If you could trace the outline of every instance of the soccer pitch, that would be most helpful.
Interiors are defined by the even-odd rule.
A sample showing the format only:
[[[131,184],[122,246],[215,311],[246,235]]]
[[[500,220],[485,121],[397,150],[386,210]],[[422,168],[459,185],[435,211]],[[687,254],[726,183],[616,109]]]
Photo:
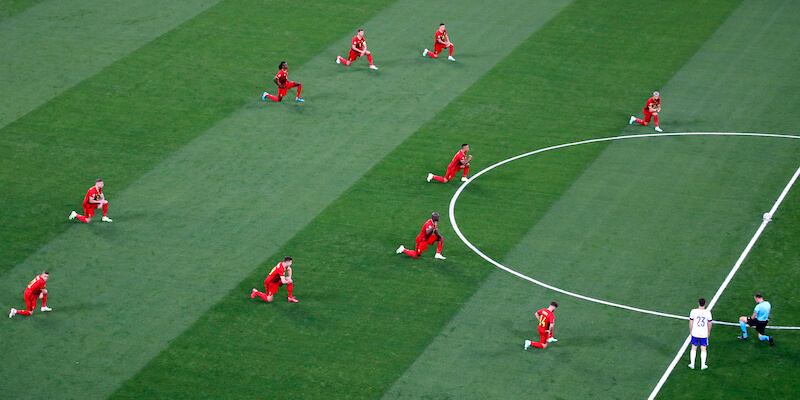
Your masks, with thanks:
[[[688,335],[687,321],[612,307],[565,295],[498,269],[461,242],[446,214],[460,183],[425,183],[427,172],[440,174],[462,142],[471,144],[472,174],[516,155],[564,144],[633,134],[629,139],[587,143],[538,153],[490,170],[465,186],[454,208],[459,230],[477,249],[510,269],[557,288],[614,303],[680,316],[716,293],[800,164],[800,139],[767,136],[697,135],[645,137],[653,128],[626,124],[655,89],[662,93],[664,132],[729,132],[799,135],[800,5],[789,1],[679,1],[644,4],[635,1],[513,0],[435,4],[414,0],[350,2],[330,1],[293,2],[196,0],[177,3],[44,0],[0,3],[0,83],[0,182],[5,189],[0,237],[0,304],[21,308],[23,287],[41,270],[48,269],[51,312],[13,318],[2,323],[0,398],[390,398],[648,398]],[[712,330],[707,371],[688,370],[686,354],[668,377],[657,398],[791,398],[800,388],[797,330],[772,331],[777,345],[737,341],[739,327],[718,325]],[[717,321],[732,322],[751,312],[756,291],[774,304],[771,325],[800,327],[797,287],[800,196],[793,186],[712,310]],[[294,258],[297,305],[285,302],[283,287],[270,305],[248,295],[286,254]],[[104,178],[113,223],[76,224],[65,219],[97,177]],[[409,245],[432,211],[441,213],[445,261],[435,260],[431,248],[419,260],[393,253],[399,244]],[[281,61],[289,62],[289,79],[302,82],[305,103],[260,101]],[[536,332],[533,312],[556,299],[556,343],[543,350],[521,348]],[[368,70],[366,59],[344,68],[332,61],[345,52],[356,29],[362,27],[379,71]],[[440,21],[447,23],[457,62],[421,57]]]

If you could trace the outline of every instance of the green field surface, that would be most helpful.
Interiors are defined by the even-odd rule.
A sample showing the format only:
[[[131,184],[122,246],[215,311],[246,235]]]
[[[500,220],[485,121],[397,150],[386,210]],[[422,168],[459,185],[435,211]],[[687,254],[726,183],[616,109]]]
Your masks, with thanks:
[[[428,172],[440,174],[462,142],[472,146],[471,176],[496,162],[540,148],[590,139],[652,133],[654,128],[626,124],[655,89],[662,93],[664,132],[744,132],[798,135],[800,27],[800,4],[788,1],[678,1],[643,4],[632,0],[516,0],[431,3],[418,0],[322,1],[292,2],[208,0],[168,3],[148,1],[43,1],[0,4],[0,62],[0,184],[4,189],[0,222],[0,305],[23,308],[22,289],[42,268],[51,270],[49,312],[15,317],[0,324],[0,398],[130,399],[269,398],[504,399],[647,398],[689,334],[685,320],[630,311],[567,296],[498,269],[461,243],[448,216],[448,205],[460,182],[426,183]],[[461,232],[485,254],[522,274],[582,295],[669,314],[687,315],[699,297],[712,298],[800,164],[800,139],[721,135],[625,138],[552,150],[508,163],[469,182],[454,211]],[[689,370],[686,352],[657,398],[791,398],[800,388],[797,330],[772,331],[777,345],[738,341],[739,327],[718,325],[713,328],[707,371]],[[794,187],[713,309],[715,320],[731,322],[751,312],[756,291],[774,304],[771,325],[800,327],[800,303],[794,297],[800,271],[800,197]],[[293,256],[296,304],[286,302],[282,287],[271,305],[249,297],[273,266],[286,255]],[[112,223],[81,224],[66,218],[98,176],[105,179]],[[433,211],[441,213],[445,261],[435,259],[431,248],[418,259],[393,253],[400,244],[411,247],[420,227]],[[521,348],[536,332],[534,311],[557,299],[557,342],[544,350]],[[272,78],[280,61],[289,62],[289,78],[301,82],[304,103],[293,102],[294,88],[280,104],[258,99],[264,90],[274,93]],[[447,23],[457,62],[421,57],[440,21]],[[349,67],[333,63],[337,54],[344,55],[357,28],[363,28],[378,71],[361,58]]]

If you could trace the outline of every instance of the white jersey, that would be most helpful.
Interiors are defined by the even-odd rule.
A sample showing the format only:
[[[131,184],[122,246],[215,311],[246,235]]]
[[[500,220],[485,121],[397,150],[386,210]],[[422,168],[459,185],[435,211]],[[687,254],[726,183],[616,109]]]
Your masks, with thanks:
[[[690,319],[692,320],[692,324],[691,335],[697,338],[708,338],[709,334],[708,325],[712,320],[712,315],[710,311],[706,309],[697,308],[692,310],[690,314]]]

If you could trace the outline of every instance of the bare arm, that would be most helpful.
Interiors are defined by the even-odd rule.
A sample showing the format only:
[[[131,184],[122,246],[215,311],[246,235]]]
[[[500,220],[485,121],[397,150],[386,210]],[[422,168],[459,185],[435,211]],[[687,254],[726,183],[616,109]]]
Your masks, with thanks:
[[[292,271],[291,267],[287,267],[286,269],[287,273],[283,276],[280,277],[283,284],[288,284],[293,283],[292,276]]]
[[[280,88],[282,89],[286,86],[285,85],[281,85],[279,82],[278,77],[275,77],[274,80],[275,84]]]

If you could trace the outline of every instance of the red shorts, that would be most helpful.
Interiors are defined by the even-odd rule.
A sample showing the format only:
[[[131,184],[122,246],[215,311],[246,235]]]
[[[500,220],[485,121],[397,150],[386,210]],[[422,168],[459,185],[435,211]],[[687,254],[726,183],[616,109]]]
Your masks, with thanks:
[[[549,336],[546,330],[546,329],[540,327],[539,329],[540,339],[540,343],[547,343],[548,337]]]
[[[443,45],[437,41],[436,40],[434,47],[434,54],[438,55],[444,49],[451,46],[453,45],[451,44],[447,46]]]
[[[653,114],[649,111],[648,107],[646,107],[643,109],[643,113],[645,117],[644,120],[646,124],[649,123]]]
[[[280,98],[284,97],[287,93],[288,90],[297,86],[297,82],[293,81],[288,82],[283,89],[279,88],[278,91],[278,97]]]
[[[278,281],[269,282],[269,283],[265,282],[265,286],[266,292],[268,296],[271,296],[277,293],[279,287],[283,286],[283,284],[279,279]]]
[[[432,235],[425,239],[416,242],[416,246],[415,250],[417,254],[420,254],[426,250],[428,246],[438,241],[438,239],[436,235]]]
[[[24,295],[26,304],[26,308],[28,311],[32,311],[36,308],[37,304],[37,299],[38,299],[41,292],[37,292],[31,293],[26,291]]]
[[[458,172],[464,170],[466,167],[467,169],[470,167],[459,164],[456,168],[448,168],[448,169],[446,173],[444,179],[449,180],[453,179]]]
[[[363,54],[359,52],[356,52],[351,50],[349,54],[349,60],[347,61],[351,62],[355,61],[357,58],[362,56]]]
[[[84,216],[87,218],[92,218],[96,210],[100,205],[101,204],[88,203],[83,205],[84,212]]]

